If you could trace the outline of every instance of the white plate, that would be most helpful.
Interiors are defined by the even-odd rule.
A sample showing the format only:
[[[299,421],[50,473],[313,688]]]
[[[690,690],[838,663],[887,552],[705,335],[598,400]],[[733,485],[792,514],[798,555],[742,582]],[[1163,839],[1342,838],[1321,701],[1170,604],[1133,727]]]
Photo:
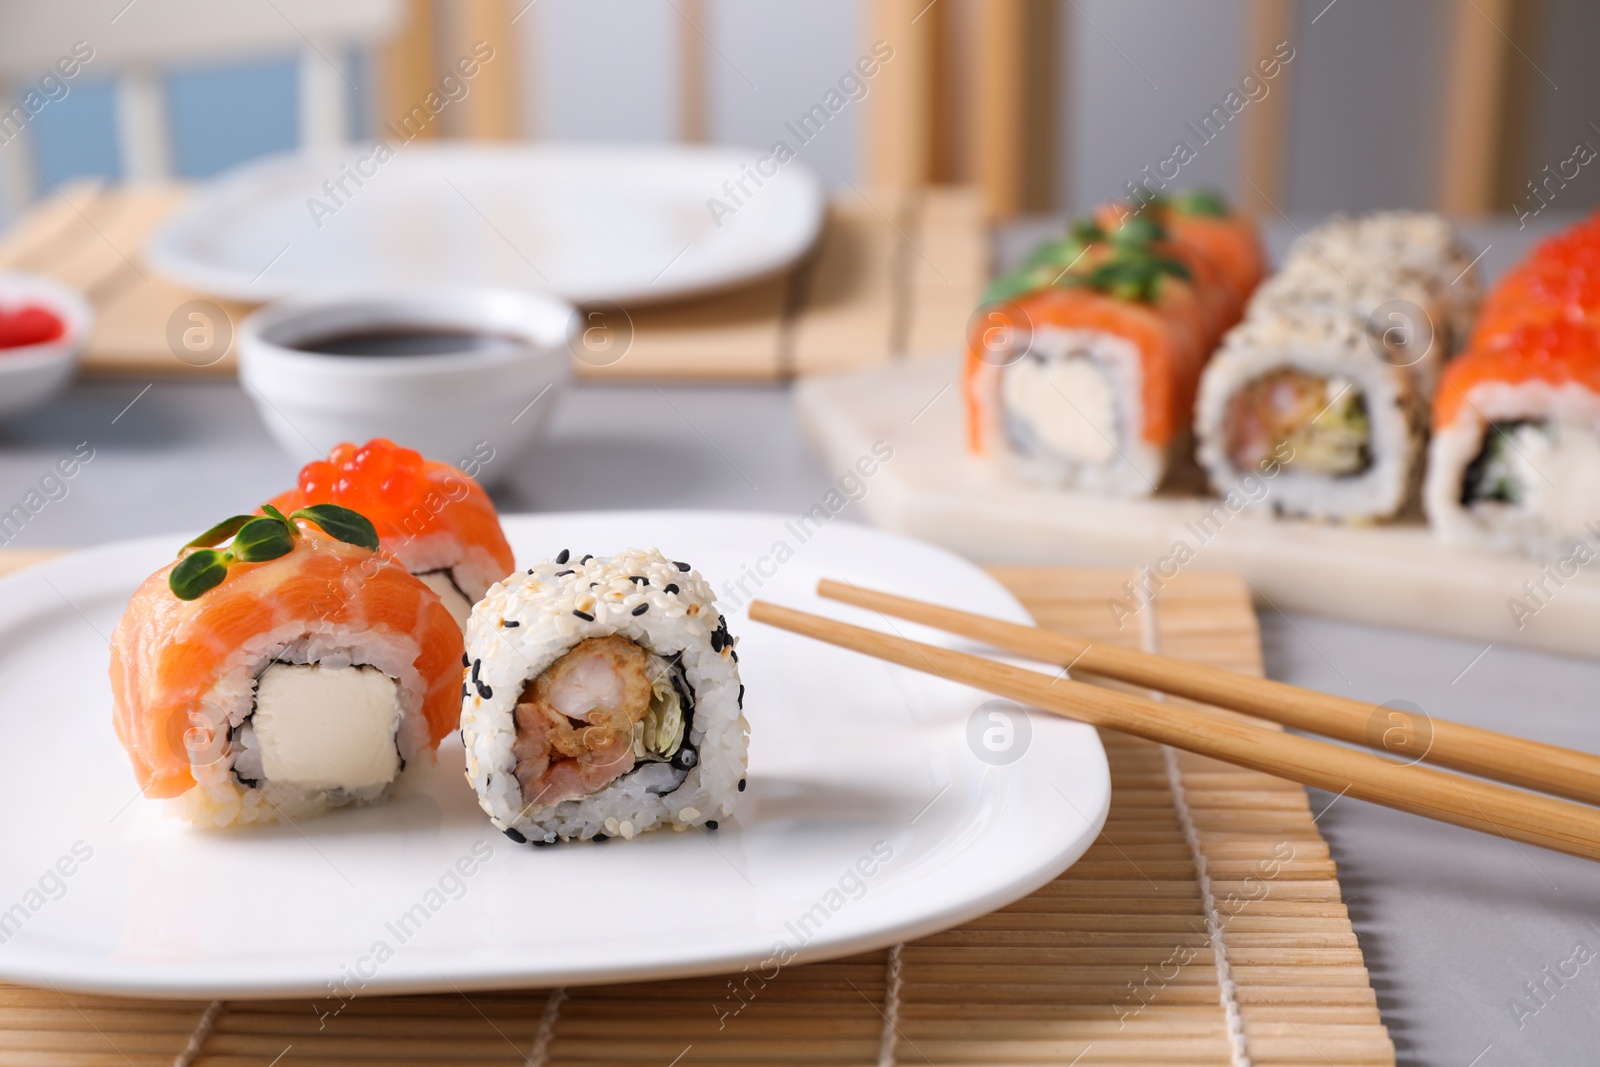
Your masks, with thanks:
[[[1111,788],[1104,753],[1092,728],[1036,715],[1020,759],[998,767],[978,758],[967,737],[982,693],[749,622],[735,607],[736,581],[769,571],[759,595],[871,625],[882,619],[813,597],[815,580],[826,573],[1024,621],[1018,602],[983,572],[938,548],[838,521],[814,532],[783,516],[674,512],[509,517],[505,527],[521,561],[536,561],[562,549],[602,554],[647,543],[695,564],[731,598],[723,605],[739,644],[752,734],[748,788],[739,813],[714,832],[656,832],[634,840],[537,848],[515,844],[491,828],[462,776],[459,742],[443,745],[438,768],[409,796],[288,826],[197,832],[140,796],[110,725],[105,640],[138,580],[168,559],[185,534],[121,543],[66,556],[0,582],[0,882],[0,976],[17,981],[141,995],[304,995],[333,1011],[330,987],[361,994],[633,980],[768,967],[780,942],[804,962],[864,951],[953,926],[1019,898],[1058,875],[1090,846],[1107,813]],[[960,645],[921,628],[897,623],[908,635]],[[779,541],[794,557],[774,566]]]
[[[254,302],[333,285],[443,283],[499,285],[549,291],[577,303],[648,303],[746,282],[782,269],[810,248],[822,224],[824,201],[820,183],[801,163],[788,163],[757,187],[748,177],[733,213],[713,217],[708,200],[734,205],[723,184],[743,178],[760,154],[710,147],[514,146],[399,144],[388,162],[376,163],[370,146],[273,157],[245,164],[208,184],[152,235],[143,252],[155,269],[187,287],[219,296]]]

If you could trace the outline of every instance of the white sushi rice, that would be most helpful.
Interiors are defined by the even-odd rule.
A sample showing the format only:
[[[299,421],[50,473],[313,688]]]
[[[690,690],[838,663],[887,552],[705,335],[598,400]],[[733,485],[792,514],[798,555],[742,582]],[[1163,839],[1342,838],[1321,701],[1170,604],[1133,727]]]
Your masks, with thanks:
[[[493,583],[504,577],[503,569],[486,549],[476,544],[463,544],[449,531],[440,531],[424,536],[397,541],[384,545],[413,575],[443,570],[448,571],[456,586],[474,603],[481,598]]]
[[[467,777],[494,826],[537,842],[612,836],[629,838],[654,828],[699,826],[733,814],[745,773],[748,735],[733,639],[714,650],[712,636],[721,621],[710,585],[694,570],[684,569],[652,548],[603,557],[570,558],[562,564],[549,561],[512,575],[492,587],[474,609],[466,633],[467,658],[477,666],[477,683],[468,685],[461,718]],[[669,783],[671,772],[666,763],[642,763],[593,794],[541,806],[526,801],[515,773],[515,708],[527,684],[585,639],[620,635],[663,658],[678,655],[695,703],[687,743],[698,750],[698,760],[677,788],[661,795],[649,790]]]
[[[1231,331],[1202,376],[1196,415],[1197,456],[1215,490],[1223,494],[1257,471],[1237,470],[1227,450],[1229,405],[1235,393],[1272,372],[1291,369],[1329,380],[1342,379],[1361,394],[1368,414],[1370,464],[1360,473],[1336,477],[1300,470],[1288,463],[1272,478],[1271,491],[1260,500],[1279,513],[1348,521],[1368,521],[1395,516],[1414,493],[1422,448],[1422,407],[1409,374],[1372,354],[1363,328],[1349,316],[1310,313],[1252,317]]]
[[[420,709],[428,686],[414,665],[420,652],[415,640],[353,630],[332,623],[297,621],[257,635],[242,644],[222,665],[217,682],[200,700],[198,715],[206,725],[196,723],[188,735],[191,770],[198,784],[172,802],[179,814],[195,824],[220,826],[305,818],[345,804],[373,802],[388,793],[403,778],[434,755],[426,743],[428,730]],[[320,665],[329,669],[363,664],[381,671],[396,682],[399,716],[395,740],[404,768],[393,782],[357,790],[307,790],[288,782],[259,781],[257,788],[244,785],[233,771],[239,754],[229,742],[233,729],[244,724],[254,710],[257,677],[273,662]]]
[[[1560,386],[1536,381],[1517,384],[1485,382],[1473,387],[1453,424],[1436,430],[1429,447],[1428,473],[1422,500],[1432,527],[1446,543],[1522,553],[1532,557],[1554,556],[1569,549],[1575,539],[1590,537],[1588,525],[1600,519],[1600,396],[1575,382]],[[1526,427],[1508,443],[1508,457],[1518,469],[1525,499],[1515,503],[1493,500],[1462,501],[1466,471],[1482,452],[1490,424],[1540,420],[1553,428],[1553,434]]]

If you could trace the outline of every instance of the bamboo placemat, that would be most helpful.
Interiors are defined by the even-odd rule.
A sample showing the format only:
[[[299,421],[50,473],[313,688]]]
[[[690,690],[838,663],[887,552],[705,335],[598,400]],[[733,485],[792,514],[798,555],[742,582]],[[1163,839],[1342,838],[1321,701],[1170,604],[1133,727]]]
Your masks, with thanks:
[[[820,244],[807,260],[783,274],[735,290],[670,304],[627,309],[627,316],[605,322],[621,337],[632,335],[624,356],[610,363],[614,349],[573,365],[584,378],[777,380],[801,373],[872,365],[909,352],[956,348],[987,278],[987,237],[978,194],[967,187],[940,187],[917,191],[864,191],[853,188],[830,203]],[[236,369],[233,349],[210,366],[198,367],[175,356],[168,336],[177,310],[199,295],[164,280],[143,263],[138,252],[145,239],[189,194],[182,185],[126,186],[81,181],[64,187],[23,216],[0,240],[0,267],[48,274],[83,292],[97,310],[97,321],[82,364],[87,373],[202,376],[231,375]],[[236,327],[251,306],[215,300]]]
[[[292,1001],[163,1002],[0,986],[0,1067],[66,1064],[201,1067],[377,1063],[549,1065],[601,1063],[819,1065],[968,1064],[1377,1065],[1395,1061],[1327,849],[1299,786],[1105,731],[1114,795],[1102,836],[1069,872],[1034,895],[965,926],[890,950],[783,970],[769,982],[739,976],[556,990],[359,998],[324,1020],[335,1004]],[[1258,628],[1244,584],[1229,575],[1181,574],[1119,632],[1106,605],[1133,576],[1123,572],[1011,568],[994,571],[1045,625],[1252,673],[1261,672]]]

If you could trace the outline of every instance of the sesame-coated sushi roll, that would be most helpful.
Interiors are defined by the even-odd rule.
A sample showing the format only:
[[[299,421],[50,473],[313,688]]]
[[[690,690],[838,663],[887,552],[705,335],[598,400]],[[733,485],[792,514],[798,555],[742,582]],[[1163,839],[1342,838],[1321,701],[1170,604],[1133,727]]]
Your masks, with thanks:
[[[1434,324],[1434,333],[1446,340],[1446,353],[1466,347],[1482,295],[1474,256],[1461,241],[1450,221],[1439,215],[1423,212],[1387,211],[1355,216],[1336,216],[1310,231],[1291,249],[1287,262],[1303,258],[1321,263],[1349,282],[1366,273],[1411,276],[1430,288],[1444,308],[1443,320]]]
[[[1311,231],[1295,246],[1281,270],[1256,290],[1241,324],[1231,331],[1202,375],[1195,418],[1196,455],[1216,492],[1228,493],[1249,478],[1271,478],[1269,492],[1260,497],[1278,512],[1346,523],[1393,519],[1414,504],[1419,487],[1429,408],[1441,371],[1476,309],[1477,292],[1469,257],[1444,219],[1417,213],[1381,213],[1357,218],[1337,217]]]
[[[134,594],[113,635],[110,664],[114,725],[147,798],[177,798],[178,813],[196,823],[221,826],[310,816],[343,804],[373,802],[387,793],[403,771],[431,753],[457,723],[462,649],[461,633],[436,595],[378,547],[370,522],[346,509],[324,506],[291,515],[236,516],[184,546],[179,559],[151,575]]]
[[[1280,313],[1251,318],[1231,332],[1203,375],[1196,413],[1197,456],[1213,487],[1224,495],[1250,480],[1270,479],[1270,491],[1260,498],[1279,513],[1345,521],[1362,521],[1393,517],[1415,494],[1422,448],[1424,410],[1408,370],[1391,364],[1373,352],[1368,333],[1355,319],[1341,315]]]
[[[380,437],[360,446],[348,442],[334,446],[327,458],[307,464],[299,473],[296,488],[276,497],[271,503],[285,513],[310,505],[331,503],[353,509],[368,517],[376,527],[382,546],[438,595],[460,626],[464,626],[471,607],[491,585],[516,567],[491,499],[471,477],[451,464],[425,459],[417,452]]]
[[[673,562],[652,548],[605,557],[573,557],[567,552],[496,584],[474,608],[467,629],[467,679],[460,720],[469,781],[493,824],[515,840],[540,844],[571,839],[631,838],[652,828],[708,826],[731,814],[744,784],[748,733],[735,648],[708,584],[686,563]]]

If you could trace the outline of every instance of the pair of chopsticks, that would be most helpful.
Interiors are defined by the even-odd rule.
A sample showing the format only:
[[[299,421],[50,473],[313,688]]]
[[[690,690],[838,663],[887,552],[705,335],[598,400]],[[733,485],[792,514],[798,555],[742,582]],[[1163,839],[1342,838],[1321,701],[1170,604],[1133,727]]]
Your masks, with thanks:
[[[1421,762],[1404,762],[1285,732],[1218,712],[1176,705],[997,662],[758,600],[749,605],[751,619],[1019,701],[1032,707],[1298,782],[1453,824],[1600,861],[1600,809],[1424,766],[1425,762],[1591,803],[1600,802],[1600,757],[1437,719]],[[824,579],[817,590],[822,596],[966,637],[1006,652],[1232,710],[1340,740],[1381,747],[1384,731],[1372,729],[1375,713],[1385,723],[1384,708],[1144,652],[1097,644],[1085,639]]]

